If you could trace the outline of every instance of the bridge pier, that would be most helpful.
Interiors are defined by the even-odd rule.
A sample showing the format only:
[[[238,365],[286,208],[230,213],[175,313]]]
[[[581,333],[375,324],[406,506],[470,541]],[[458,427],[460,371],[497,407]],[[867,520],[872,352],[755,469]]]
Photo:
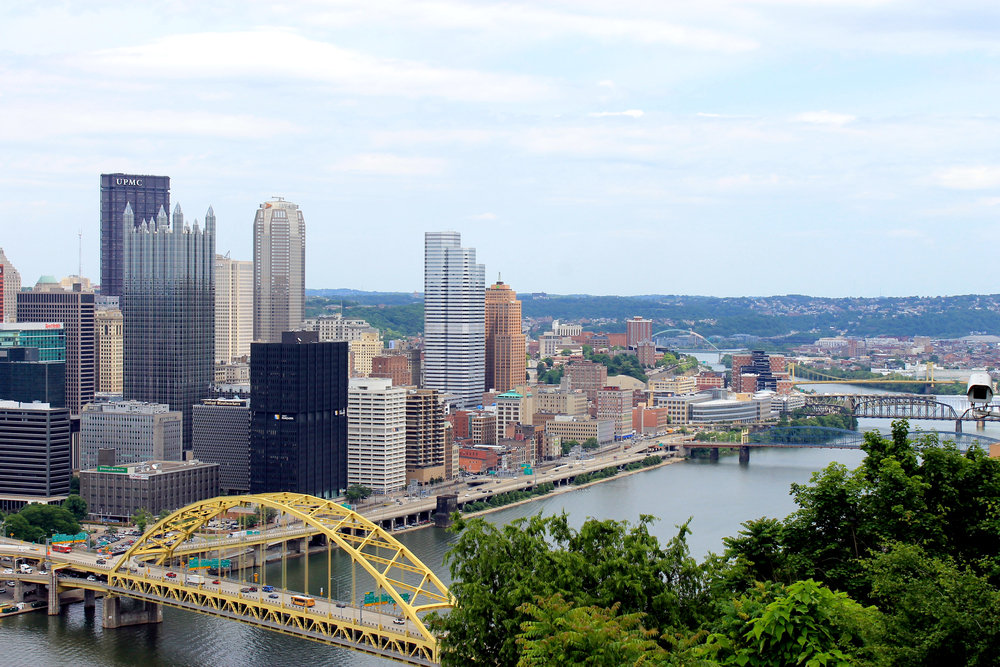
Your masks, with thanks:
[[[123,612],[121,608],[121,596],[115,595],[106,595],[103,602],[103,628],[110,629],[152,623],[162,623],[162,608],[159,604],[141,600],[141,608],[133,611]]]
[[[985,420],[978,420],[975,422],[976,430],[985,430]]]
[[[750,460],[750,446],[741,446],[739,449],[739,464],[749,464]]]
[[[962,431],[962,421],[963,420],[960,419],[956,420],[956,425],[955,429],[957,433],[961,433]]]
[[[84,609],[90,609],[95,608],[96,604],[96,591],[88,589],[84,589]]]
[[[49,569],[48,599],[47,614],[50,616],[59,615],[60,611],[60,602],[58,592],[59,585],[57,571],[54,569]]]
[[[719,462],[719,447],[712,447],[710,450],[710,455],[709,459],[713,462]]]
[[[14,592],[13,590],[14,600],[13,598],[14,603],[19,603],[23,602],[24,594],[24,586],[23,582],[19,579],[15,580]]]

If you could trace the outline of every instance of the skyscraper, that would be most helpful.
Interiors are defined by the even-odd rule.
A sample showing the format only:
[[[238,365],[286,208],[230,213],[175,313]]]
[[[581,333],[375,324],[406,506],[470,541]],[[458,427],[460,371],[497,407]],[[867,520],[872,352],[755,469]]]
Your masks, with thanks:
[[[216,255],[215,288],[215,362],[220,363],[231,363],[233,359],[249,355],[253,332],[253,261],[232,260],[228,255]]]
[[[96,353],[95,376],[95,391],[121,395],[123,391],[123,318],[121,310],[117,308],[103,308],[99,306],[95,313],[95,341]]]
[[[632,348],[636,348],[639,343],[652,340],[652,320],[645,319],[640,316],[634,316],[633,318],[626,321],[626,327],[627,331],[626,340],[627,347]]]
[[[106,296],[119,296],[123,295],[124,275],[124,242],[126,229],[123,217],[127,204],[133,214],[133,226],[140,221],[154,219],[160,209],[170,210],[170,177],[116,173],[101,175],[101,295]]]
[[[305,225],[303,215],[296,204],[277,197],[260,205],[254,221],[253,339],[258,342],[279,342],[283,332],[300,329],[303,316],[305,273]]]
[[[416,480],[421,483],[427,483],[432,479],[445,476],[446,472],[445,460],[447,447],[445,409],[441,395],[436,390],[426,389],[407,390],[406,400],[406,481]]]
[[[82,291],[82,285],[76,284],[73,291],[67,291],[50,277],[44,277],[30,292],[20,292],[17,297],[19,318],[20,323],[62,323],[65,331],[66,359],[65,374],[66,378],[65,405],[74,414],[79,414],[83,406],[93,400],[95,388],[95,294]]]
[[[19,273],[6,257],[3,248],[0,248],[0,264],[3,268],[3,282],[2,297],[4,305],[2,321],[0,323],[13,323],[17,321],[17,295],[20,291],[21,287],[21,278]]]
[[[526,343],[521,324],[521,303],[516,297],[516,293],[507,285],[498,279],[497,283],[485,291],[486,350],[485,385],[486,389],[503,393],[526,381]]]
[[[317,332],[287,332],[281,343],[255,343],[251,344],[250,493],[285,492],[304,493],[327,499],[336,497],[347,485],[348,342],[319,342]]]
[[[192,440],[192,406],[209,397],[209,388],[213,381],[214,335],[214,314],[215,216],[211,206],[206,214],[204,231],[196,219],[191,227],[185,223],[181,207],[176,205],[170,226],[165,210],[161,208],[155,220],[142,221],[136,228],[130,206],[126,206],[123,223],[126,230],[124,247],[125,277],[121,306],[124,322],[123,359],[123,392],[126,399],[154,403],[164,403],[183,414],[183,441],[185,449],[190,449]]]
[[[401,387],[393,387],[391,380],[374,378],[352,378],[349,382],[348,407],[348,485],[359,484],[383,494],[402,489],[406,482],[406,390]]]
[[[56,408],[44,403],[19,403],[15,401],[0,401],[0,511],[15,512],[31,502],[51,503],[63,500],[69,495],[72,472],[71,461],[71,423],[69,409]]]
[[[485,382],[485,266],[476,262],[475,248],[462,248],[460,233],[448,231],[444,232],[426,232],[425,237],[425,328],[424,386],[455,396],[453,400],[458,407],[471,407],[480,404]]]

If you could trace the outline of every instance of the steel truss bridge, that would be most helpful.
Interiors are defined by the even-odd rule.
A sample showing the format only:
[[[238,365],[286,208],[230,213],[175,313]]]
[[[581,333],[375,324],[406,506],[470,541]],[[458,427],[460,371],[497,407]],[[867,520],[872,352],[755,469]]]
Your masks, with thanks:
[[[274,493],[269,494],[221,497],[196,503],[175,512],[147,530],[122,556],[106,564],[97,564],[98,555],[85,552],[46,553],[44,548],[9,541],[0,545],[0,554],[47,563],[48,571],[33,576],[49,587],[49,614],[59,614],[59,591],[84,588],[86,606],[93,606],[95,592],[105,593],[103,626],[110,627],[162,621],[161,605],[201,613],[413,665],[432,667],[440,663],[438,641],[422,621],[427,612],[452,608],[455,599],[438,577],[387,531],[337,502],[300,494]],[[287,522],[285,529],[264,527],[256,534],[241,536],[235,540],[240,557],[264,563],[268,546],[276,547],[280,542],[282,562],[289,552],[308,550],[310,541],[322,543],[327,553],[327,582],[331,581],[332,552],[335,548],[350,556],[352,571],[351,600],[345,602],[276,586],[274,595],[262,590],[265,583],[208,575],[191,578],[187,560],[193,556],[237,558],[224,552],[234,549],[233,540],[207,541],[201,536],[208,522],[232,510],[264,512],[269,507]],[[139,612],[122,612],[121,598],[132,598],[144,606]],[[314,600],[310,607],[291,602],[296,594]],[[357,591],[372,590],[372,601],[358,599]],[[305,582],[308,587],[309,558],[304,558]],[[98,581],[88,581],[87,575],[99,577]],[[393,613],[381,609],[393,604]],[[298,526],[288,530],[289,520]]]
[[[858,418],[910,419],[931,420],[955,420],[956,430],[961,431],[961,421],[1000,421],[1000,416],[990,416],[984,417],[973,414],[966,400],[960,400],[957,405],[940,401],[935,396],[908,394],[884,395],[868,394],[817,394],[806,396],[805,410],[808,414],[817,415],[840,413],[851,415]]]
[[[793,427],[765,427],[758,430],[745,429],[741,442],[690,441],[683,446],[687,449],[710,449],[710,460],[717,461],[719,457],[719,449],[739,449],[741,463],[749,463],[751,449],[760,448],[816,448],[859,449],[864,441],[864,432],[826,427],[810,426],[797,426]],[[974,445],[986,447],[993,443],[1000,443],[1000,439],[962,432],[914,431],[910,435],[917,437],[934,433],[939,442],[952,441],[963,451]]]

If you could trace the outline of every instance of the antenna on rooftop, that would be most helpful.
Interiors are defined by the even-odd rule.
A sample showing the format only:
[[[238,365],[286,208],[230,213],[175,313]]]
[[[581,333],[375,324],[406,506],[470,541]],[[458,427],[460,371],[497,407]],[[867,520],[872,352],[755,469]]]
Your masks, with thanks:
[[[78,276],[82,278],[82,229],[79,229],[78,234],[79,239],[78,250]]]

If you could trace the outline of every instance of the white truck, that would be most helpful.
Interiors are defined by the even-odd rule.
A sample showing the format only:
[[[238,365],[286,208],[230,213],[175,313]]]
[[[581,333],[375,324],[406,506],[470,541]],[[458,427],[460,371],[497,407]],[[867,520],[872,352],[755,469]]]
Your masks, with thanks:
[[[20,564],[20,572],[23,574],[32,574],[34,571],[32,567],[25,563]]]
[[[199,585],[203,584],[205,580],[203,576],[199,575],[188,575],[187,580],[188,584]]]

